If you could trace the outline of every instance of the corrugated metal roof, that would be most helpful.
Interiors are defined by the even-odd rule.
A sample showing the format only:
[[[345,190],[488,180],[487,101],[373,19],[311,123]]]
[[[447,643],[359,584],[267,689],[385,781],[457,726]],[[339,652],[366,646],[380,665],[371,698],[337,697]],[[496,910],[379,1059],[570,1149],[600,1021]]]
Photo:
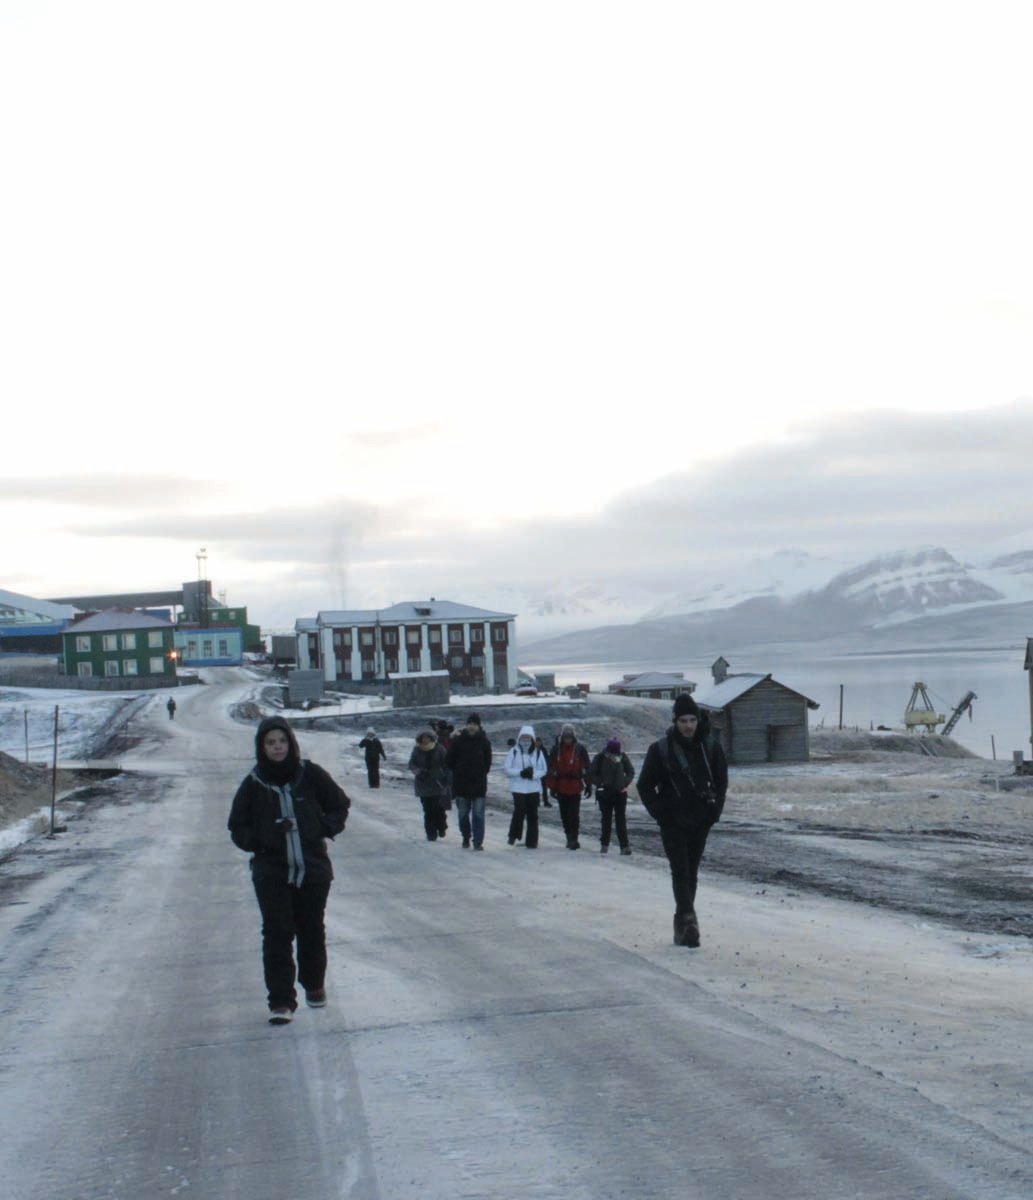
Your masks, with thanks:
[[[707,686],[693,694],[693,698],[699,703],[711,708],[723,708],[738,699],[763,681],[772,679],[771,674],[743,674],[730,675],[721,682]],[[818,708],[818,704],[809,698],[773,680],[779,686],[792,693],[800,696],[811,708]]]
[[[144,613],[133,611],[107,610],[86,618],[68,627],[66,633],[92,632],[120,630],[155,629],[153,628],[170,629],[174,627],[170,623]]]
[[[694,682],[687,680],[682,676],[658,672],[645,672],[629,680],[622,680],[612,686],[620,690],[634,691],[635,690],[680,689],[691,692],[696,686]]]
[[[509,620],[515,618],[515,614],[496,612],[448,601],[427,600],[399,603],[380,610],[324,610],[317,613],[316,621],[322,625],[346,625],[379,624],[438,622],[444,620]]]

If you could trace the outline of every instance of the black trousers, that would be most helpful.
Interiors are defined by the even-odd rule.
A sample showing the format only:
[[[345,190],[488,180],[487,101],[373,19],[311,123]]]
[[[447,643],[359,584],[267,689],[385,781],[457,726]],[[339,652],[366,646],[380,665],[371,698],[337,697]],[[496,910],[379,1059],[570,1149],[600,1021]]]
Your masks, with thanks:
[[[619,794],[596,792],[601,814],[601,846],[609,846],[613,821],[616,820],[616,831],[619,844],[622,849],[628,847],[629,843],[626,817],[627,803],[627,797]]]
[[[663,846],[670,865],[673,891],[676,904],[676,915],[695,918],[694,904],[698,881],[698,873],[710,827],[705,824],[692,829],[686,829],[673,825],[662,825],[660,829]]]
[[[380,780],[380,769],[379,758],[366,763],[368,779],[368,784],[370,788],[379,788]]]
[[[529,793],[512,793],[514,807],[509,832],[509,841],[519,841],[523,837],[525,818],[527,830],[525,844],[526,848],[537,848],[539,839],[539,807],[540,799],[539,792]]]
[[[568,796],[560,795],[558,800],[562,824],[568,843],[579,841],[581,793],[575,796]]]
[[[306,991],[324,987],[327,962],[324,915],[331,882],[305,883],[299,888],[277,879],[257,879],[253,881],[262,917],[263,968],[270,1009],[297,1007],[293,942],[297,940],[297,980]]]
[[[444,805],[446,796],[432,796],[420,797],[424,818],[424,827],[427,839],[432,841],[444,836],[447,831],[447,817]]]

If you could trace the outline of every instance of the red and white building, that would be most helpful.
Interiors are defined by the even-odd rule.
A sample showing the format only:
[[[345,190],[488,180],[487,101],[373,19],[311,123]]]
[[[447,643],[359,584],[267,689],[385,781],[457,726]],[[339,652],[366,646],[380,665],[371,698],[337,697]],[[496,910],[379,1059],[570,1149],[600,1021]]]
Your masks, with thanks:
[[[452,684],[511,692],[518,682],[515,655],[515,614],[495,612],[432,598],[426,601],[402,602],[381,610],[320,611],[315,618],[301,618],[296,621],[297,664],[300,669],[321,669],[326,683],[386,683],[392,675],[447,670]]]

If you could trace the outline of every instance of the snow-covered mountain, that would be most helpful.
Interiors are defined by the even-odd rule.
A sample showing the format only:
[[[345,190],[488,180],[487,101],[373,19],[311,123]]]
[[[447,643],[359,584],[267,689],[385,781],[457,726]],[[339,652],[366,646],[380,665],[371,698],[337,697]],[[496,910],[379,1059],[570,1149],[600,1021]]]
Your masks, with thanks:
[[[1033,604],[1033,550],[1010,549],[978,565],[962,563],[943,547],[923,547],[884,554],[857,565],[848,565],[790,550],[748,563],[741,572],[668,596],[642,611],[639,621],[603,624],[536,643],[535,621],[521,622],[521,641],[528,653],[583,658],[638,658],[674,650],[681,642],[696,649],[702,644],[724,648],[775,641],[798,641],[862,635],[889,643],[896,631],[906,638],[909,624],[921,622],[925,637],[934,635],[936,619],[950,620],[954,631],[965,614],[1003,609],[1013,605]],[[976,628],[988,628],[982,616],[969,622]]]

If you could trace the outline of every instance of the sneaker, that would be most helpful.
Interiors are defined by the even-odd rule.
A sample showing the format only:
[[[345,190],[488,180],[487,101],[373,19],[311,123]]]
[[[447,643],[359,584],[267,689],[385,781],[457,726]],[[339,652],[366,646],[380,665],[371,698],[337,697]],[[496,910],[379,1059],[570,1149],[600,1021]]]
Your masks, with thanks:
[[[293,1014],[289,1008],[278,1008],[271,1010],[268,1023],[276,1025],[283,1025],[291,1022]]]
[[[327,1003],[327,995],[325,987],[324,988],[312,989],[306,992],[306,1003],[309,1007],[316,1008],[326,1007]]]
[[[464,837],[462,841],[462,849],[469,849],[471,846],[471,839],[468,837]]]
[[[624,856],[629,856],[633,853],[629,845],[621,848],[620,853]]]
[[[606,844],[602,844],[600,847],[600,853],[604,854],[608,854],[609,846]]]

